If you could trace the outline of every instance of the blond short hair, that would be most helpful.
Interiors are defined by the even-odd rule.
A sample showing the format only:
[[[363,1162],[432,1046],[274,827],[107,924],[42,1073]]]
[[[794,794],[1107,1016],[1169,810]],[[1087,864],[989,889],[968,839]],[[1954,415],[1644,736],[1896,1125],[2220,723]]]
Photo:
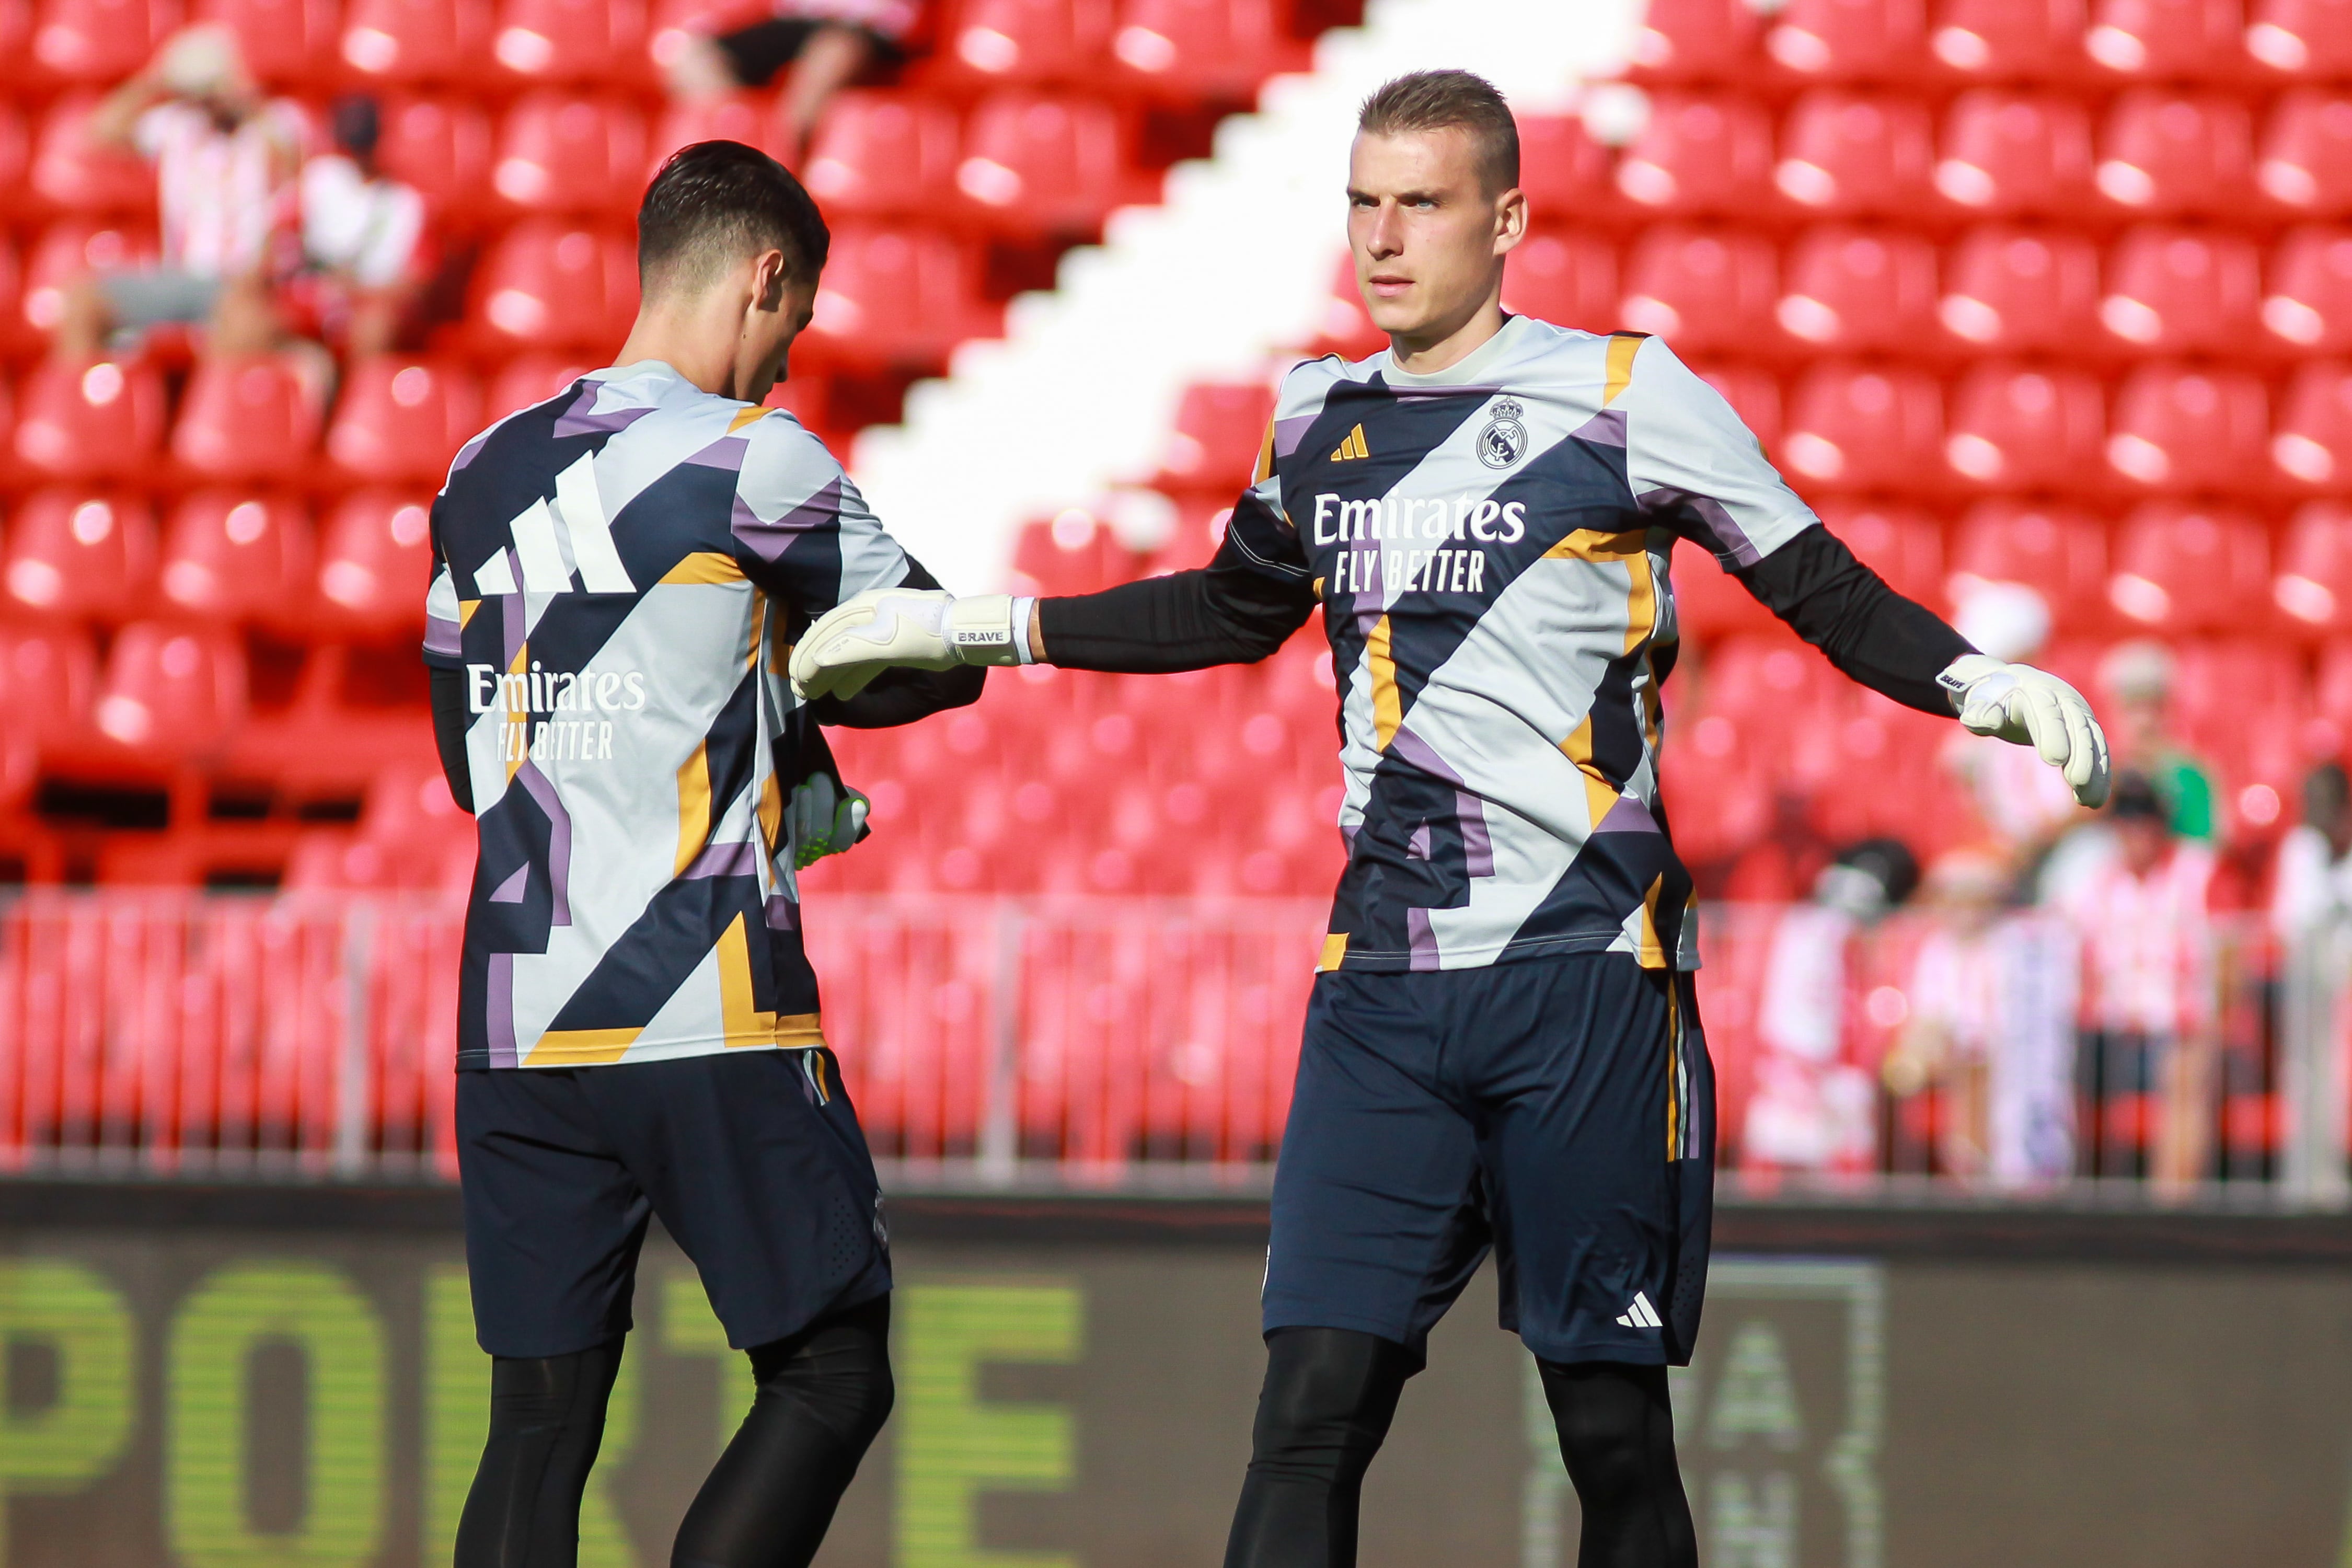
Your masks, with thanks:
[[[1418,71],[1391,80],[1366,99],[1360,110],[1359,132],[1384,135],[1460,128],[1471,135],[1481,180],[1489,195],[1517,185],[1519,178],[1519,141],[1515,119],[1500,91],[1482,77],[1461,69]]]

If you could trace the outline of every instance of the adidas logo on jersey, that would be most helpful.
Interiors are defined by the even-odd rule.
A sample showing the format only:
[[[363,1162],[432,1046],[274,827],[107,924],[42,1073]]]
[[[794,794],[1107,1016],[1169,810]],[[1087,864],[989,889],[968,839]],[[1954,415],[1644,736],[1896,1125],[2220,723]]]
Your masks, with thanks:
[[[1359,423],[1332,454],[1331,460],[1336,463],[1368,458],[1370,454],[1362,426]]]
[[[555,507],[537,499],[509,522],[512,550],[495,552],[473,575],[478,596],[484,597],[524,592],[551,594],[571,591],[575,568],[582,591],[593,594],[634,593],[637,590],[617,554],[594,480],[592,455],[584,455],[557,477]],[[572,566],[566,566],[566,543]]]
[[[1615,1319],[1617,1325],[1639,1329],[1654,1330],[1662,1327],[1662,1322],[1643,1292],[1637,1291],[1625,1313]]]

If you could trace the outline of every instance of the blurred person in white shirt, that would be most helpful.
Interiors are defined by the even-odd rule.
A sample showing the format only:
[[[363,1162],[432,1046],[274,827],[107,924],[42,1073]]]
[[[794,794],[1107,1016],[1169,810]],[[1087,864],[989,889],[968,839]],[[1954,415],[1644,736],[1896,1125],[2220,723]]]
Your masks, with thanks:
[[[377,104],[366,95],[352,94],[337,100],[329,117],[334,150],[305,162],[299,179],[300,267],[279,292],[287,329],[340,345],[355,357],[388,352],[396,346],[404,315],[424,279],[425,250],[425,201],[417,190],[382,173],[375,160],[381,125]]]
[[[2352,784],[2341,764],[2332,761],[2321,763],[2307,775],[2303,785],[2303,821],[2284,837],[2278,847],[2271,911],[2273,929],[2282,939],[2293,942],[2331,923],[2352,923]]]
[[[222,353],[258,352],[270,346],[277,334],[268,276],[295,218],[295,177],[307,130],[299,108],[288,100],[265,99],[243,63],[233,31],[217,23],[184,28],[164,45],[149,66],[101,100],[84,127],[91,142],[137,152],[157,169],[162,250],[156,265],[96,273],[70,290],[55,344],[59,354],[79,359],[97,354],[117,333],[136,334],[163,324],[204,325],[208,349]]]

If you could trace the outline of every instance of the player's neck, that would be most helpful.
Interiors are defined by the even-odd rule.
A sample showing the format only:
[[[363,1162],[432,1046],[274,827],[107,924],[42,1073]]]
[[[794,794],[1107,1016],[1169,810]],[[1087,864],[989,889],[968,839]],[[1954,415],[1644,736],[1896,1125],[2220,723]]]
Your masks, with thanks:
[[[663,362],[699,390],[718,396],[747,400],[740,346],[740,326],[744,306],[718,289],[689,299],[652,302],[641,310],[614,364],[619,369],[647,360]]]
[[[1466,320],[1450,326],[1439,326],[1427,334],[1391,334],[1391,361],[1396,369],[1410,374],[1427,375],[1448,370],[1480,349],[1501,331],[1507,319],[1501,306],[1498,290],[1489,295]]]

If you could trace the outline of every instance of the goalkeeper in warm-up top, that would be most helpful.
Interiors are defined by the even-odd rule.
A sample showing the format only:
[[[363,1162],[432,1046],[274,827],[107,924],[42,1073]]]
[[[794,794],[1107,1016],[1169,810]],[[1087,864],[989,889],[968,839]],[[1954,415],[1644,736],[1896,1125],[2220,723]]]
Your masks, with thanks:
[[[1664,1368],[1690,1359],[1705,1289],[1714,1096],[1689,976],[1697,961],[1690,880],[1673,851],[1658,786],[1662,687],[1679,647],[1667,561],[1677,540],[1692,540],[1850,677],[1906,704],[2039,749],[2089,805],[2105,795],[2105,745],[2083,699],[2047,674],[1979,655],[1929,611],[1893,593],[1791,493],[1725,402],[1656,339],[1571,331],[1500,310],[1505,259],[1526,228],[1514,120],[1492,87],[1465,72],[1428,72],[1393,81],[1365,103],[1350,165],[1349,229],[1362,296],[1392,347],[1360,363],[1314,361],[1288,374],[1250,488],[1208,568],[1040,603],[887,590],[824,617],[795,649],[793,676],[811,694],[852,690],[883,667],[1030,661],[1106,670],[1169,671],[1265,658],[1319,607],[1338,676],[1348,865],[1338,891],[1275,1185],[1263,1319],[1270,1356],[1228,1568],[1314,1568],[1353,1562],[1357,1489],[1433,1326],[1491,1247],[1498,1258],[1504,1318],[1537,1357],[1581,1508],[1587,1568],[1695,1563],[1692,1525],[1675,1460]]]

